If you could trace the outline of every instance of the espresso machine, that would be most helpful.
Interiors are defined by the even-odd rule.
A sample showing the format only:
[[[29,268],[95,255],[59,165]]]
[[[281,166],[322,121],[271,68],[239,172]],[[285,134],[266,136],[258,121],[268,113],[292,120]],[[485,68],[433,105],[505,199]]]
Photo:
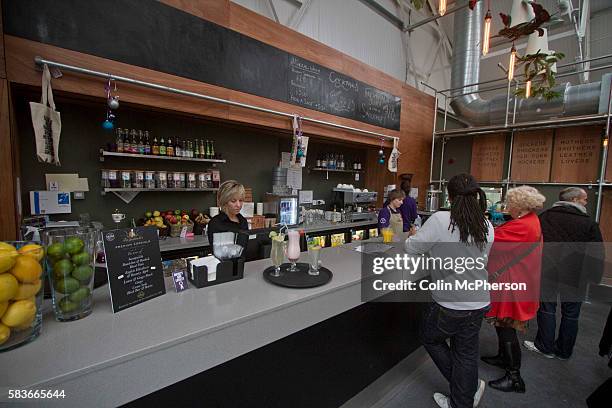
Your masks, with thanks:
[[[378,194],[375,191],[373,192],[357,190],[350,190],[334,188],[333,193],[332,202],[335,207],[339,209],[343,209],[346,213],[346,220],[350,222],[361,221],[376,220],[377,216],[375,210],[376,203]]]

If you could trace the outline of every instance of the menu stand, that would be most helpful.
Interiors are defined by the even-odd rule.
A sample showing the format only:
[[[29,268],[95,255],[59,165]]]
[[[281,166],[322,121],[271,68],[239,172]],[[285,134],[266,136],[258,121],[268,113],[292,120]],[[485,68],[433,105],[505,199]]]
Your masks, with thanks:
[[[319,275],[311,275],[308,273],[310,266],[306,263],[297,263],[296,266],[299,271],[294,272],[288,271],[292,264],[286,263],[281,265],[280,270],[281,268],[280,276],[274,276],[275,267],[273,266],[266,268],[263,273],[264,278],[270,283],[279,286],[293,288],[312,288],[324,285],[330,281],[333,275],[331,271],[324,267],[319,267]]]

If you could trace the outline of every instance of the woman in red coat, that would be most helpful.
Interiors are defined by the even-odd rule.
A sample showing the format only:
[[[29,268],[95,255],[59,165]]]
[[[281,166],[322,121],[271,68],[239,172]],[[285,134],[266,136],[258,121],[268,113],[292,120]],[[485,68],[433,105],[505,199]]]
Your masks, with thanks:
[[[495,229],[495,237],[487,267],[490,283],[513,284],[519,287],[515,290],[508,289],[491,291],[491,307],[486,316],[488,322],[494,325],[498,334],[499,350],[496,356],[482,358],[486,363],[504,368],[506,372],[503,378],[489,382],[490,387],[506,392],[525,393],[525,384],[520,375],[521,351],[517,335],[517,330],[524,332],[530,320],[536,316],[539,305],[542,240],[539,218],[534,211],[542,208],[545,198],[534,187],[522,186],[508,190],[506,198],[507,210],[513,219]],[[522,288],[518,284],[524,284]]]

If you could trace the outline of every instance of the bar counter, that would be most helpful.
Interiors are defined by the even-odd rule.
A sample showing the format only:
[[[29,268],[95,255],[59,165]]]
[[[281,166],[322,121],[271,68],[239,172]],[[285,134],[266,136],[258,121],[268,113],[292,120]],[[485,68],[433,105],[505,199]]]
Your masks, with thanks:
[[[264,280],[262,271],[271,264],[269,258],[246,263],[244,279],[201,289],[192,288],[182,293],[171,292],[116,314],[112,313],[108,289],[105,285],[94,292],[94,312],[84,319],[67,323],[55,322],[48,307],[44,316],[41,336],[31,343],[0,355],[0,404],[7,402],[8,389],[65,389],[66,399],[44,401],[50,405],[111,407],[129,402],[192,376],[356,307],[362,303],[360,290],[361,274],[360,253],[353,249],[360,244],[356,242],[339,247],[322,249],[322,264],[334,272],[333,280],[318,288],[300,290],[277,287]],[[29,400],[23,406],[40,404],[40,400]],[[300,260],[307,262],[307,252],[302,252]],[[417,275],[404,277],[413,280],[421,278]]]
[[[195,248],[206,247],[210,246],[208,239],[205,235],[197,235],[192,238],[167,237],[163,239],[160,239],[160,252],[165,252]],[[367,221],[349,222],[335,223],[327,222],[319,224],[306,226],[296,226],[295,228],[304,230],[305,233],[322,232],[340,229],[346,229],[370,226],[376,228],[377,220],[369,220]]]

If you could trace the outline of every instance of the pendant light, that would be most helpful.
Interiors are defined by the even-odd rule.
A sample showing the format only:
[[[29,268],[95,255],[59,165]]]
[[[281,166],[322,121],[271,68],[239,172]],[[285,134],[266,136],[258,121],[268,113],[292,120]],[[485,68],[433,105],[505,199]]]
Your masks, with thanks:
[[[508,80],[511,81],[514,77],[514,71],[516,59],[516,49],[514,45],[514,44],[512,45],[508,68]]]
[[[490,36],[491,24],[492,18],[490,8],[489,8],[485,16],[484,22],[483,39],[482,54],[483,56],[487,55],[489,51],[490,41]]]
[[[532,82],[531,80],[527,80],[525,84],[525,98],[529,98],[531,95],[531,88]]]
[[[440,15],[442,16],[446,13],[447,9],[447,1],[445,0],[439,0],[439,8],[438,10]]]

